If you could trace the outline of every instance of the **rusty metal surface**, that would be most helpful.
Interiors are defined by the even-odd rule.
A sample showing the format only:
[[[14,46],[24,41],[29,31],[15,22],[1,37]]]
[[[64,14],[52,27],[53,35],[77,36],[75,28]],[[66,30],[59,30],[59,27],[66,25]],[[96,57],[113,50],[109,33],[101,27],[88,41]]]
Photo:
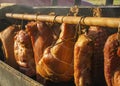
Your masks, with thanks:
[[[44,86],[42,85],[41,84],[26,76],[18,71],[14,69],[8,65],[1,61],[0,62],[0,86]]]
[[[93,15],[92,10],[92,8],[94,8],[98,7],[102,9],[102,16],[105,17],[120,17],[120,13],[119,9],[120,11],[120,6],[79,6],[79,16],[93,16],[92,13]],[[51,12],[55,12],[57,16],[58,15],[67,15],[69,11],[71,6],[46,6],[42,7],[33,7],[34,12],[38,13],[39,12],[41,14],[49,14]]]

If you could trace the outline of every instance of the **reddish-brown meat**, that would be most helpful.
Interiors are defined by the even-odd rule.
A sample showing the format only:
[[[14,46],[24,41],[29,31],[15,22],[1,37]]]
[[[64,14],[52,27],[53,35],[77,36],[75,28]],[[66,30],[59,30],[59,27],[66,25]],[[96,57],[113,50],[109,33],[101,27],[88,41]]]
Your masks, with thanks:
[[[74,52],[74,78],[76,86],[91,86],[91,59],[93,52],[93,45],[92,41],[88,36],[83,34],[84,35],[80,35],[75,45]]]
[[[42,58],[39,62],[37,66],[37,67],[39,74],[40,74],[47,79],[51,80],[55,82],[66,81],[71,80],[69,79],[73,78],[73,51],[75,42],[71,39],[73,38],[75,34],[75,30],[73,26],[74,25],[68,25],[64,23],[61,26],[61,32],[58,40],[57,41],[55,46],[51,47],[49,47],[45,50]]]
[[[26,25],[26,29],[30,35],[31,37],[33,47],[35,58],[36,65],[38,62],[39,62],[43,54],[43,52],[45,49],[46,48],[52,44],[53,43],[53,39],[52,30],[48,28],[48,27],[45,23],[41,22],[31,22]]]
[[[30,37],[24,30],[21,30],[15,35],[14,40],[14,52],[15,58],[17,62],[20,67],[20,71],[27,75],[31,77],[35,75],[36,74],[35,69],[35,65],[34,56],[32,48],[32,45]]]
[[[40,60],[41,62],[41,59],[43,55],[44,50],[53,43],[53,37],[52,30],[49,28],[48,27],[44,22],[31,22],[26,25],[26,29],[29,34],[31,37],[32,44],[34,53],[35,61],[37,67],[38,64]],[[39,68],[36,68],[37,78],[38,81],[41,81],[41,77],[38,75],[40,75],[38,69]]]
[[[116,33],[112,35],[107,39],[107,40],[104,47],[104,69],[106,81],[108,86],[120,86],[120,47],[119,43],[117,39],[117,33]]]
[[[14,55],[14,36],[16,35],[16,31],[17,32],[20,30],[18,26],[16,25],[12,25],[14,26],[10,26],[1,32],[0,33],[0,39],[1,39],[4,50],[5,58],[6,59],[5,62],[11,66],[16,69],[18,69],[18,64],[16,62]]]
[[[92,76],[92,80],[93,86],[105,86],[106,82],[105,83],[104,72],[104,58],[103,51],[104,45],[108,36],[106,29],[102,27],[95,26],[91,26],[89,29],[88,34],[91,38],[92,36],[92,38],[94,42],[94,47],[93,45],[94,49],[93,51],[94,51],[92,58],[92,75],[91,73]]]

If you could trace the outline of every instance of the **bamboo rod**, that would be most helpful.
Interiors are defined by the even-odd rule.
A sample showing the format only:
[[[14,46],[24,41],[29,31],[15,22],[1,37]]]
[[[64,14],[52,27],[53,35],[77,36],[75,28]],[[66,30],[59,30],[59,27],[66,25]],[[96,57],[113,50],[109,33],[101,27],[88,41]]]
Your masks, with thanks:
[[[36,19],[40,21],[54,22],[52,21],[54,21],[58,23],[62,23],[75,24],[79,24],[79,23],[83,25],[93,26],[91,25],[96,26],[100,26],[114,28],[118,28],[118,26],[120,23],[120,18],[116,18],[102,17],[86,17],[83,19],[80,18],[82,18],[81,16],[77,17],[71,16],[57,16],[43,15],[38,15],[24,14],[18,14],[6,13],[6,16],[10,18],[20,19],[29,20],[36,20]],[[81,21],[80,23],[80,19],[81,19]]]

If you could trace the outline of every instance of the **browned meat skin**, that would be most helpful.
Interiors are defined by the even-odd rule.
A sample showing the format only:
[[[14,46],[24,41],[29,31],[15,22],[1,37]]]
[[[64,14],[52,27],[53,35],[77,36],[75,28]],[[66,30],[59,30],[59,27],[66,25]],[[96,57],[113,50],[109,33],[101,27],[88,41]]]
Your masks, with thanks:
[[[35,76],[36,72],[35,71],[35,65],[34,56],[32,48],[32,45],[30,37],[24,30],[21,30],[15,35],[14,40],[14,52],[15,58],[20,67],[20,71],[27,75],[31,77],[34,76]]]
[[[31,37],[33,48],[35,56],[35,60],[36,64],[39,62],[43,54],[43,52],[45,49],[46,48],[52,44],[53,42],[53,37],[52,32],[45,23],[41,22],[31,22],[26,25],[26,29],[30,35]]]
[[[120,48],[117,38],[117,33],[116,33],[112,35],[107,39],[107,40],[104,47],[104,68],[106,81],[108,86],[120,86],[120,78],[119,80],[120,76]]]
[[[5,56],[5,60],[6,58],[5,62],[11,66],[16,69],[18,69],[18,64],[16,62],[14,55],[14,36],[16,35],[16,31],[17,32],[20,30],[18,26],[14,25],[12,26],[10,26],[6,28],[6,29],[1,32],[0,33],[0,39],[1,39],[4,50]]]
[[[40,74],[47,79],[51,80],[55,82],[67,81],[71,79],[72,77],[73,79],[73,54],[74,44],[75,44],[74,40],[67,40],[73,38],[75,34],[75,30],[73,26],[74,25],[68,25],[64,23],[61,26],[61,32],[59,38],[56,43],[57,45],[53,46],[54,47],[49,47],[45,50],[42,58],[39,62],[37,66],[37,68],[39,72],[39,74]],[[58,42],[59,44],[57,44]],[[60,43],[61,42],[63,43]]]
[[[36,66],[37,66],[43,55],[44,50],[49,46],[52,44],[54,39],[53,38],[52,29],[51,31],[49,27],[48,29],[48,26],[43,22],[29,22],[26,26],[26,31],[28,32],[31,37],[32,44],[34,53],[35,60]],[[36,69],[37,77],[37,81],[42,82],[44,82],[41,80],[43,80],[40,75],[37,67]]]
[[[80,35],[75,45],[74,52],[74,78],[76,86],[91,86],[91,59],[93,52],[93,44],[91,39],[87,36],[83,34],[84,35]]]
[[[92,58],[92,75],[91,73],[92,77],[93,86],[105,86],[106,84],[104,76],[104,58],[103,51],[104,45],[108,36],[106,29],[102,27],[93,26],[92,25],[89,29],[88,35],[94,40],[94,51],[93,49],[94,52]]]

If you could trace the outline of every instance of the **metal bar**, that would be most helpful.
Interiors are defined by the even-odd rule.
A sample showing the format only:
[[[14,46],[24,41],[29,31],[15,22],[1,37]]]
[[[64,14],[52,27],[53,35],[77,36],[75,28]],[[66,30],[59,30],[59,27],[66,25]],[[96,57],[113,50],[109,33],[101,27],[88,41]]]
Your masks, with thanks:
[[[52,6],[57,6],[58,0],[51,0]]]
[[[117,28],[120,22],[120,18],[116,18],[102,17],[87,17],[83,18],[82,16],[78,17],[70,16],[57,16],[43,15],[37,15],[23,14],[17,14],[7,13],[6,16],[10,18],[20,19],[29,20],[36,20],[36,19],[40,21],[44,21],[51,22],[56,21],[58,23],[65,23],[72,24],[76,24],[80,23],[80,24],[84,25],[93,26],[91,25],[96,26],[100,26],[113,28]],[[80,21],[81,19],[81,22]]]
[[[0,62],[0,86],[45,86],[32,79],[18,71],[13,68],[7,64],[1,61]]]
[[[113,0],[106,0],[106,5],[113,5]]]
[[[81,0],[74,0],[74,5],[81,5]]]

